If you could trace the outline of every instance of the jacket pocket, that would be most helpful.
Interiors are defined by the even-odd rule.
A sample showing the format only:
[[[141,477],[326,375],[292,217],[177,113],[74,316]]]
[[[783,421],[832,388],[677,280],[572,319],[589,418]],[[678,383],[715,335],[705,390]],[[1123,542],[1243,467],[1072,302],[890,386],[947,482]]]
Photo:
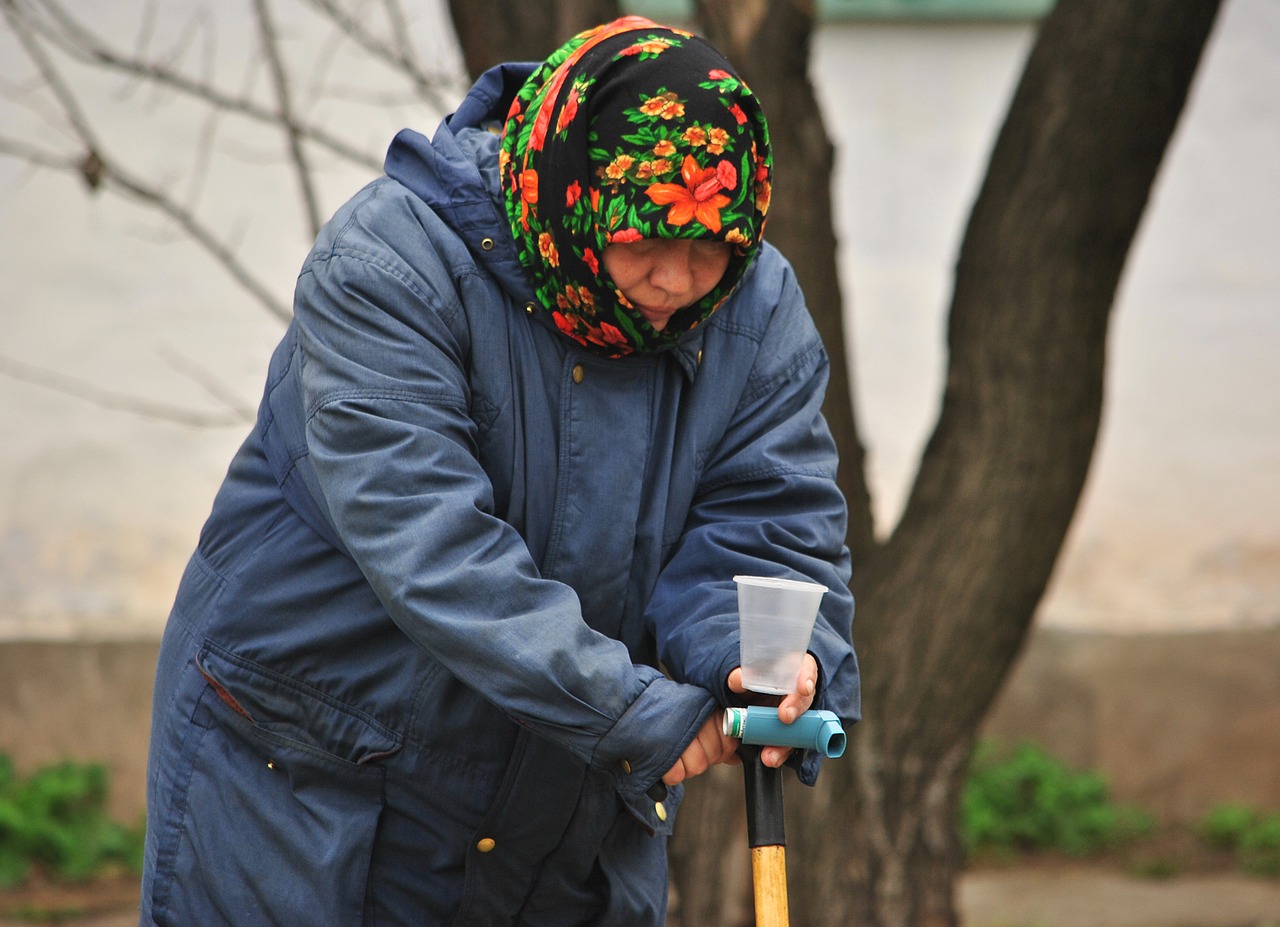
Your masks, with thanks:
[[[173,779],[174,793],[160,839],[152,901],[152,914],[157,925],[260,925],[305,924],[321,927],[355,927],[364,923],[364,901],[375,832],[384,802],[384,769],[375,760],[398,750],[399,743],[367,718],[248,663],[206,647],[196,662],[207,685],[198,698]],[[264,714],[268,707],[280,709],[278,715]]]

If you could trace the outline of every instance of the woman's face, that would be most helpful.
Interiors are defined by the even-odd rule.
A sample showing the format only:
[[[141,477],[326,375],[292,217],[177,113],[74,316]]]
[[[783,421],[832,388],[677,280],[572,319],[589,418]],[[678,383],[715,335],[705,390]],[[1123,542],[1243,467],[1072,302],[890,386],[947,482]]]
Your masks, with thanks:
[[[610,244],[603,252],[604,268],[627,299],[655,330],[663,331],[673,313],[705,297],[720,281],[730,261],[730,245],[723,242],[677,239],[645,239],[640,241]]]

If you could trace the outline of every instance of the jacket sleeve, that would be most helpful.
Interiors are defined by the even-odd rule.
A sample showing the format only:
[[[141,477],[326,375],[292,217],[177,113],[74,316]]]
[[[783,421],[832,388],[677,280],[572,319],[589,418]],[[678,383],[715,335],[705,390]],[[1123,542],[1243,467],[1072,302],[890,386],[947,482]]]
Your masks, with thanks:
[[[514,719],[612,775],[623,797],[636,798],[672,765],[716,705],[710,693],[695,686],[673,682],[651,667],[634,665],[625,646],[587,627],[572,589],[540,576],[520,535],[493,513],[492,488],[476,457],[476,428],[468,412],[465,330],[457,283],[431,253],[421,224],[432,219],[375,184],[365,203],[335,220],[341,232],[317,245],[299,279],[295,302],[309,459],[328,519],[397,625],[459,679],[473,687]]]
[[[768,247],[734,303],[720,311],[737,315],[704,347],[712,362],[697,373],[720,389],[732,382],[740,391],[736,406],[703,453],[705,463],[684,529],[668,560],[646,613],[659,643],[660,658],[674,677],[714,691],[725,705],[733,702],[726,685],[728,673],[739,664],[735,574],[762,575],[809,580],[827,586],[809,648],[819,667],[819,689],[813,707],[834,711],[849,725],[860,715],[858,668],[852,645],[853,600],[849,589],[850,559],[846,546],[847,508],[836,483],[837,450],[821,411],[828,375],[828,359],[788,263]],[[801,779],[811,784],[817,773],[818,756],[803,757]]]

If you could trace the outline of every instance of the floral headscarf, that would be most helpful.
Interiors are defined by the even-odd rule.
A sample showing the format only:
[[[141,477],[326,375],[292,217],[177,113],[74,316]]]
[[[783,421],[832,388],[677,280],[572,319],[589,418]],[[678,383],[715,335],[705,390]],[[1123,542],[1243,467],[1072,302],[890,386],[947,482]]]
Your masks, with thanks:
[[[581,33],[549,57],[519,91],[508,114],[501,145],[500,164],[508,214],[522,263],[530,274],[538,300],[564,334],[597,353],[612,357],[667,350],[714,312],[733,290],[760,247],[771,190],[771,160],[766,121],[755,97],[719,52],[694,35],[633,16]],[[606,272],[601,257],[607,245],[646,238],[689,238],[728,242],[733,246],[728,267],[717,286],[700,301],[676,312],[662,331],[655,330],[628,302]]]

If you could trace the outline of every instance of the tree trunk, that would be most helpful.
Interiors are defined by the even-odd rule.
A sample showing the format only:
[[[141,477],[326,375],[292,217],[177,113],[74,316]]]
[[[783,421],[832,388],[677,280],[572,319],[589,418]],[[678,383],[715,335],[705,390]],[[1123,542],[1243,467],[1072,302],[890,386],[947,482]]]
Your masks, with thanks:
[[[775,174],[766,236],[791,262],[831,359],[831,376],[824,410],[841,453],[839,484],[850,504],[849,546],[856,552],[868,550],[873,543],[872,511],[865,477],[864,452],[858,433],[852,399],[850,362],[844,348],[843,302],[839,278],[831,189],[835,153],[808,73],[814,20],[814,3],[791,0],[696,0],[696,10],[702,34],[727,57],[758,96],[769,120]]]
[[[1060,0],[1042,26],[993,153],[988,173],[972,212],[957,266],[948,340],[950,361],[942,409],[900,524],[886,543],[858,564],[854,585],[859,601],[858,645],[863,660],[865,720],[852,734],[850,760],[828,764],[825,784],[795,807],[795,864],[792,871],[795,924],[955,925],[953,884],[964,858],[954,821],[975,732],[1012,666],[1050,575],[1086,477],[1100,420],[1109,312],[1129,248],[1215,17],[1217,0],[1178,3]]]
[[[466,68],[473,79],[489,67],[508,61],[541,61],[571,37],[584,29],[613,20],[619,15],[619,0],[462,0],[448,0],[448,6],[461,47]]]
[[[675,834],[669,846],[669,864],[672,895],[668,924],[686,927],[747,927],[754,925],[750,858],[748,846],[743,775],[740,767],[719,766],[687,784]]]

